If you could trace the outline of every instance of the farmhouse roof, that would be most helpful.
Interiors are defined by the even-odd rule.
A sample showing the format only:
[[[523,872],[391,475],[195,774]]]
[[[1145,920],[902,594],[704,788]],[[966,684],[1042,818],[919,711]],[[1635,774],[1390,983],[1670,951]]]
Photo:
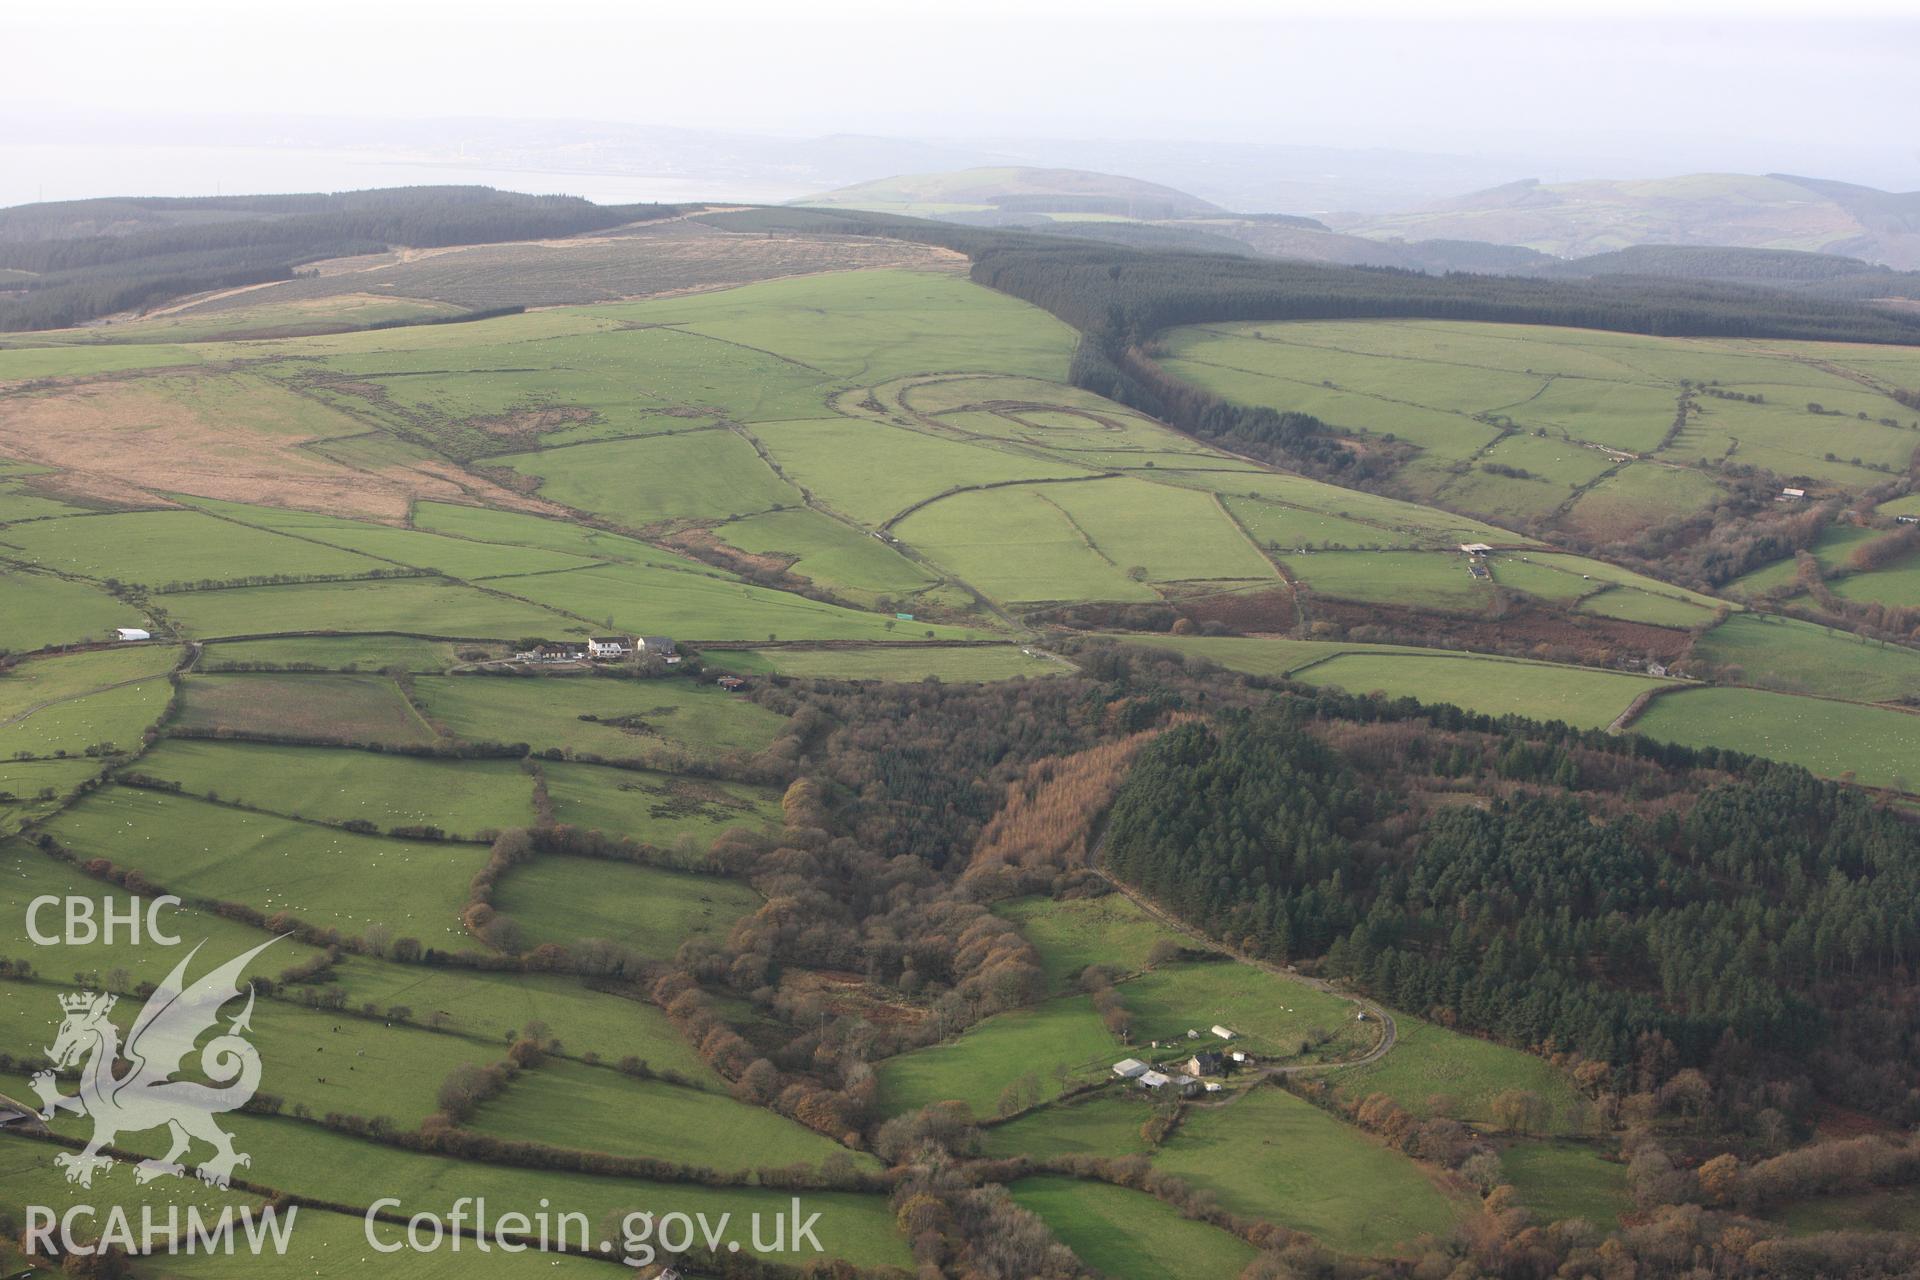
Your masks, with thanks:
[[[1471,543],[1461,544],[1460,548],[1463,552],[1476,555],[1490,552],[1493,548],[1487,543]]]
[[[1169,1083],[1169,1076],[1154,1070],[1146,1070],[1137,1077],[1138,1081],[1142,1086],[1153,1089],[1157,1089]]]
[[[1114,1074],[1122,1078],[1133,1078],[1141,1076],[1149,1070],[1147,1064],[1136,1059],[1128,1058],[1115,1063],[1112,1068]]]
[[[675,643],[671,638],[660,636],[648,636],[640,638],[640,645],[643,649],[670,653],[675,651]]]

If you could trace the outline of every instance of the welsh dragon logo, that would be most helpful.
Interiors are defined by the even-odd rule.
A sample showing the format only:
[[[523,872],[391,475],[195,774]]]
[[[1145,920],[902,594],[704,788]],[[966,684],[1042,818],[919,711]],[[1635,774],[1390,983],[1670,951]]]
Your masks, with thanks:
[[[134,1021],[122,1048],[119,1031],[108,1017],[119,998],[112,994],[84,992],[59,997],[65,1016],[53,1046],[46,1050],[55,1068],[33,1076],[31,1086],[43,1102],[42,1119],[51,1120],[62,1109],[91,1117],[96,1128],[84,1151],[55,1156],[68,1181],[90,1188],[95,1173],[110,1168],[115,1160],[99,1153],[123,1133],[168,1127],[172,1145],[164,1158],[140,1160],[135,1169],[136,1182],[185,1174],[181,1160],[196,1138],[215,1147],[215,1153],[196,1169],[201,1181],[227,1188],[236,1167],[251,1165],[250,1157],[235,1150],[232,1135],[220,1128],[214,1117],[241,1107],[254,1095],[262,1073],[258,1050],[242,1035],[249,1030],[254,998],[250,984],[242,991],[241,976],[250,961],[279,938],[273,938],[188,985],[185,972],[200,948],[197,944],[152,994]],[[173,1080],[202,1034],[218,1024],[222,1006],[245,993],[246,1007],[200,1051],[199,1069],[212,1084]],[[77,1097],[61,1096],[54,1072],[79,1065],[81,1076]],[[124,1058],[130,1069],[116,1074],[115,1064]]]

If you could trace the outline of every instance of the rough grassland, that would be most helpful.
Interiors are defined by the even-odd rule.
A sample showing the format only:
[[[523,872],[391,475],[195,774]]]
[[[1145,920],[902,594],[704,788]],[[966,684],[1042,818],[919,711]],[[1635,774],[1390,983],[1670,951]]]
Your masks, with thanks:
[[[1307,1231],[1334,1250],[1384,1253],[1427,1233],[1443,1235],[1466,1213],[1465,1197],[1451,1198],[1440,1191],[1418,1165],[1304,1101],[1275,1088],[1259,1088],[1229,1107],[1195,1110],[1155,1160],[1155,1165],[1215,1194],[1224,1208]]]
[[[532,779],[514,760],[440,760],[339,749],[174,739],[163,741],[142,757],[137,767],[142,774],[182,784],[187,792],[294,816],[333,822],[368,821],[385,830],[398,826],[436,826],[454,835],[471,837],[488,830],[533,824]]]
[[[421,677],[414,690],[429,715],[458,738],[486,742],[527,742],[536,749],[555,747],[617,759],[631,759],[666,747],[704,756],[736,751],[755,752],[770,744],[784,722],[778,715],[717,689],[680,679],[626,680],[583,676],[530,677]]]
[[[682,840],[704,845],[720,832],[730,828],[759,829],[779,824],[778,793],[742,784],[638,770],[606,768],[585,764],[542,761],[540,765],[558,822],[620,834],[662,847],[677,847]]]
[[[432,947],[464,947],[467,943],[458,919],[470,878],[485,862],[485,849],[472,845],[415,841],[354,834],[330,828],[137,789],[111,788],[94,793],[47,824],[56,839],[81,859],[98,857],[139,872],[185,899],[238,901],[270,915],[283,910],[310,924],[358,936],[377,923]],[[370,883],[381,886],[377,896],[365,892]]]
[[[1635,733],[1694,746],[1721,746],[1796,764],[1829,778],[1852,774],[1863,784],[1911,790],[1920,774],[1920,716],[1883,708],[1750,689],[1704,688],[1678,691],[1655,699],[1630,727]]]
[[[776,649],[717,651],[706,654],[709,664],[746,672],[768,672],[793,676],[846,680],[917,681],[932,678],[948,683],[974,683],[1069,674],[1074,669],[1065,661],[1030,655],[1014,645],[955,648],[904,645],[853,649]]]
[[[984,1130],[983,1154],[996,1158],[1025,1154],[1041,1158],[1064,1155],[1115,1155],[1146,1154],[1149,1149],[1140,1131],[1153,1112],[1152,1103],[1135,1091],[1106,1091],[1066,1103],[1041,1108],[1016,1119]]]
[[[1632,1205],[1626,1189],[1626,1165],[1604,1160],[1594,1148],[1577,1143],[1517,1142],[1501,1151],[1501,1163],[1506,1179],[1519,1193],[1521,1203],[1533,1212],[1538,1222],[1547,1223],[1575,1218],[1583,1219],[1604,1230],[1611,1230]]]
[[[743,883],[632,864],[573,857],[547,857],[522,865],[501,881],[494,900],[496,909],[520,922],[532,944],[551,941],[569,945],[589,939],[609,941],[651,959],[670,959],[681,942],[692,937],[720,941],[737,920],[760,906],[760,897]]]
[[[1221,1229],[1182,1217],[1177,1210],[1145,1193],[1106,1184],[1055,1177],[1032,1177],[1015,1182],[1008,1188],[1018,1204],[1039,1216],[1085,1264],[1116,1280],[1159,1280],[1170,1275],[1237,1276],[1256,1256],[1251,1246]]]
[[[410,706],[393,680],[385,675],[255,674],[193,675],[183,680],[182,708],[176,725],[182,730],[413,745],[431,743],[435,735]]]

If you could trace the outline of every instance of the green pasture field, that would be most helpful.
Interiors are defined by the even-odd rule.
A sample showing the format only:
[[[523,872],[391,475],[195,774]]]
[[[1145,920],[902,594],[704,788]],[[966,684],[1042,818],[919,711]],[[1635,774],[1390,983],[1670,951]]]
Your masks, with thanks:
[[[0,344],[0,383],[52,378],[84,377],[113,372],[192,365],[205,360],[203,352],[184,346],[107,347],[41,346],[11,348]],[[41,334],[24,335],[20,340],[40,342]]]
[[[1259,546],[1277,552],[1305,547],[1318,549],[1349,548],[1411,547],[1434,541],[1399,529],[1368,524],[1323,512],[1235,495],[1224,497],[1225,505]]]
[[[1068,674],[1075,670],[1070,663],[1043,657],[1030,657],[1015,645],[954,648],[918,645],[846,649],[812,649],[708,650],[704,656],[709,665],[751,674],[768,673],[822,679],[912,682],[933,678],[945,683],[980,683]]]
[[[663,324],[746,348],[758,348],[820,371],[823,378],[851,385],[869,385],[909,374],[950,371],[983,371],[1064,382],[1077,334],[1045,312],[956,276],[899,270],[873,270],[769,281],[715,293],[608,306],[596,312],[628,323]]]
[[[698,640],[888,639],[906,628],[889,616],[857,611],[768,588],[746,584],[714,573],[699,574],[649,566],[624,564],[496,581],[492,586],[592,621],[597,635],[604,629]],[[957,627],[920,624],[905,633],[916,637],[930,630],[941,638],[974,638],[978,633]]]
[[[265,531],[195,511],[169,510],[93,514],[32,521],[0,528],[0,544],[18,549],[17,559],[100,580],[112,579],[158,587],[176,583],[225,582],[270,575],[364,575],[391,566],[355,553]]]
[[[1274,579],[1277,575],[1269,562],[1210,496],[1189,490],[1131,479],[1051,486],[1042,491],[1090,541],[1097,552],[1132,576],[1159,582],[1223,579]]]
[[[169,739],[143,755],[136,768],[142,774],[181,784],[186,792],[302,818],[332,822],[369,821],[384,830],[399,826],[436,826],[454,836],[472,838],[485,831],[533,825],[532,778],[516,760],[443,760],[333,748]]]
[[[544,776],[558,822],[622,834],[662,848],[674,848],[686,840],[702,846],[727,828],[762,829],[778,825],[780,818],[779,796],[773,791],[744,784],[686,776],[543,760],[538,767]]]
[[[435,572],[459,579],[481,579],[586,567],[596,562],[587,557],[548,550],[490,543],[300,511],[194,499],[192,505],[231,520],[362,554],[386,562],[388,567],[402,566]]]
[[[729,522],[714,532],[732,546],[751,553],[794,558],[790,571],[825,586],[852,591],[866,597],[908,595],[935,584],[936,577],[870,534],[853,529],[818,512],[804,508],[763,514]]]
[[[488,461],[540,478],[542,497],[634,527],[676,520],[725,518],[802,504],[800,495],[776,476],[756,454],[751,443],[735,432],[723,429],[557,448],[497,457]]]
[[[1875,514],[1886,516],[1913,515],[1920,516],[1920,492],[1882,502],[1875,509]]]
[[[242,902],[268,915],[284,911],[309,924],[356,937],[377,924],[439,948],[470,949],[459,919],[469,881],[487,859],[484,847],[359,835],[333,828],[225,807],[190,797],[113,786],[93,793],[46,824],[46,829],[79,859],[100,858],[141,873],[182,898]]]
[[[1486,611],[1492,599],[1488,585],[1470,576],[1465,556],[1457,553],[1333,551],[1281,557],[1293,578],[1325,597],[1473,614]]]
[[[82,758],[46,760],[0,760],[0,838],[16,832],[25,824],[55,811],[81,783],[92,777],[105,766],[100,761]]]
[[[265,640],[215,642],[204,647],[196,671],[217,672],[239,668],[270,669],[316,668],[349,673],[383,671],[395,667],[411,672],[439,673],[469,660],[462,654],[480,654],[482,661],[510,655],[511,646],[496,642],[447,642],[396,635],[347,635],[335,636],[290,637]]]
[[[428,1213],[445,1218],[459,1198],[485,1196],[490,1216],[513,1210],[533,1214],[542,1209],[583,1213],[596,1234],[608,1215],[637,1211],[707,1213],[710,1221],[729,1211],[746,1250],[752,1244],[745,1218],[758,1210],[772,1236],[772,1215],[786,1212],[795,1193],[766,1187],[715,1188],[500,1165],[410,1152],[283,1118],[230,1113],[221,1122],[237,1135],[237,1147],[256,1156],[249,1179],[323,1201],[359,1207],[385,1195],[399,1198],[403,1214]],[[886,1198],[875,1193],[798,1192],[806,1212],[822,1212],[815,1231],[828,1255],[868,1266],[912,1266],[905,1242],[896,1234]],[[551,1258],[523,1259],[507,1274],[525,1275],[531,1267],[547,1275]],[[367,1275],[359,1250],[347,1254],[357,1265],[325,1275]],[[480,1256],[470,1243],[460,1251],[423,1256],[471,1260]],[[404,1253],[373,1259],[379,1274],[388,1275],[394,1259],[417,1256]],[[588,1262],[593,1275],[617,1274],[604,1263]],[[795,1265],[820,1255],[804,1248],[791,1257]],[[435,1280],[469,1274],[453,1269],[428,1273]],[[381,1227],[382,1240],[394,1241],[404,1229]],[[223,1273],[250,1280],[256,1272],[240,1270]],[[168,1179],[148,1187],[193,1185]],[[109,1185],[132,1186],[129,1177]],[[164,1131],[140,1136],[158,1140]]]
[[[463,309],[446,303],[416,298],[345,292],[322,298],[293,300],[207,312],[190,311],[115,323],[71,332],[75,341],[114,342],[202,342],[271,337],[279,338],[365,327],[372,324],[458,315]]]
[[[54,645],[110,639],[115,626],[149,627],[145,615],[94,586],[48,573],[0,570],[0,598],[6,602],[0,613],[0,653],[23,653]]]
[[[1148,968],[1148,953],[1156,943],[1167,940],[1190,946],[1191,942],[1169,930],[1124,894],[1113,893],[1098,897],[1057,900],[1040,897],[1023,898],[997,905],[995,913],[1014,922],[1039,952],[1051,991],[1066,991],[1088,965],[1099,963],[1130,973]]]
[[[1522,1141],[1506,1146],[1501,1150],[1501,1164],[1507,1182],[1517,1190],[1521,1202],[1541,1224],[1572,1219],[1583,1219],[1604,1231],[1612,1229],[1633,1206],[1626,1188],[1626,1165],[1603,1159],[1594,1148],[1580,1143]]]
[[[1542,1058],[1396,1012],[1396,1041],[1393,1050],[1377,1061],[1332,1073],[1325,1078],[1356,1099],[1383,1092],[1413,1114],[1424,1116],[1443,1114],[1485,1129],[1496,1129],[1491,1104],[1495,1096],[1510,1089],[1536,1092],[1552,1109],[1551,1133],[1578,1133],[1576,1093],[1567,1077]]]
[[[1870,572],[1853,572],[1831,583],[1834,594],[1847,600],[1911,607],[1920,604],[1920,554],[1910,553]]]
[[[1046,1176],[1021,1179],[1008,1187],[1016,1202],[1039,1217],[1088,1266],[1115,1280],[1157,1280],[1170,1275],[1230,1276],[1240,1274],[1256,1257],[1254,1248],[1221,1228],[1183,1217],[1176,1209],[1144,1192],[1096,1182]]]
[[[198,638],[249,637],[301,632],[403,632],[434,636],[510,640],[527,637],[559,638],[586,635],[591,628],[585,620],[566,617],[517,598],[434,579],[400,579],[250,587],[177,593],[166,597],[165,606],[175,621]]]
[[[671,959],[681,942],[694,937],[721,942],[736,921],[758,908],[762,899],[745,883],[616,861],[556,856],[539,858],[515,868],[499,884],[493,901],[496,909],[520,922],[531,945],[546,942],[573,944],[592,939],[612,942],[650,959]]]
[[[1487,558],[1488,567],[1495,585],[1534,596],[1563,607],[1601,588],[1575,574],[1564,572],[1520,555],[1496,555]]]
[[[1402,536],[1374,536],[1370,541],[1382,545],[1418,545],[1454,550],[1460,543],[1478,541],[1497,546],[1527,545],[1532,541],[1490,524],[1442,510],[1283,473],[1157,468],[1155,480],[1216,492],[1233,500],[1249,499],[1290,506],[1392,531]]]
[[[158,720],[172,696],[172,686],[164,677],[178,662],[180,650],[163,644],[126,647],[44,657],[20,663],[0,676],[0,757],[79,755],[89,747],[109,742],[121,751],[138,748],[142,732]]]
[[[256,1000],[249,1039],[259,1048],[266,1091],[283,1098],[288,1108],[302,1104],[317,1116],[330,1112],[386,1117],[406,1127],[416,1125],[435,1111],[438,1085],[456,1065],[497,1061],[505,1048],[414,1027],[307,1008],[280,1000]],[[63,985],[0,978],[0,1031],[14,1044],[48,1044],[63,1016],[58,1001]],[[119,1000],[111,1018],[124,1034],[143,1004],[137,997]],[[197,976],[228,958],[202,955],[189,966],[189,976]]]
[[[1409,647],[1361,644],[1339,641],[1298,640],[1274,636],[1212,637],[1150,633],[1133,633],[1112,637],[1130,643],[1165,650],[1248,674],[1274,677],[1291,676],[1294,672],[1340,654],[1382,655],[1391,654],[1438,657],[1447,656],[1447,651]]]
[[[1527,427],[1546,427],[1554,437],[1564,432],[1614,449],[1639,453],[1653,450],[1661,444],[1676,414],[1677,390],[1671,387],[1588,377],[1554,377],[1532,398],[1505,411]]]
[[[1149,1147],[1142,1135],[1142,1128],[1153,1113],[1153,1104],[1138,1090],[1116,1088],[1037,1109],[1008,1122],[983,1129],[983,1154],[990,1158],[1006,1158],[1023,1154],[1042,1159],[1070,1155],[1120,1156],[1149,1153]]]
[[[1280,1058],[1291,1062],[1330,1061],[1354,1056],[1375,1044],[1380,1027],[1375,1021],[1356,1023],[1353,1003],[1257,967],[1224,960],[1168,965],[1125,982],[1119,988],[1125,1006],[1132,1015],[1131,1032],[1136,1047],[1154,1040],[1172,1044],[1182,1059],[1193,1049],[1219,1046],[1208,1030],[1218,1023],[1235,1032],[1239,1042],[1264,1057]],[[1319,1032],[1331,1032],[1331,1038],[1303,1056],[1299,1053],[1301,1041]],[[1191,1028],[1202,1033],[1197,1041],[1189,1041],[1184,1033]]]
[[[1096,473],[1086,467],[1041,459],[986,444],[972,443],[865,419],[836,418],[758,423],[751,429],[785,474],[824,505],[867,526],[875,528],[916,504],[956,489],[1024,480],[1082,478]]]
[[[1847,560],[1853,549],[1879,535],[1877,531],[1845,523],[1835,523],[1824,529],[1809,550],[1826,576],[1844,574]],[[1734,593],[1750,595],[1786,588],[1789,595],[1797,593],[1798,564],[1796,556],[1788,556],[1741,576],[1728,585],[1727,590]]]
[[[591,559],[655,565],[711,574],[717,573],[706,566],[634,538],[581,524],[523,513],[443,503],[423,502],[415,504],[413,521],[416,528],[485,543],[539,548],[574,554]]]
[[[1853,776],[1862,784],[1911,790],[1920,771],[1920,716],[1885,708],[1744,688],[1682,689],[1655,699],[1629,727],[1634,733],[1693,746],[1719,746],[1796,764],[1827,777]]]
[[[1518,715],[1545,721],[1560,720],[1580,728],[1600,728],[1612,722],[1641,693],[1664,683],[1650,677],[1594,669],[1471,656],[1347,653],[1295,672],[1293,677],[1311,684],[1334,685],[1358,694],[1381,692],[1392,698],[1411,697],[1430,704],[1448,703],[1489,716]]]
[[[1894,701],[1920,693],[1920,651],[1776,615],[1749,613],[1729,619],[1696,641],[1692,657],[1739,671],[1722,674],[1729,682],[1757,684],[1785,692],[1810,693],[1856,701]]]
[[[992,1116],[1003,1091],[1031,1072],[1039,1077],[1045,1098],[1060,1092],[1054,1069],[1064,1066],[1075,1084],[1107,1076],[1112,1063],[1127,1054],[1105,1027],[1086,996],[1055,998],[1035,1008],[998,1014],[970,1027],[956,1039],[891,1058],[876,1065],[881,1110],[891,1115],[914,1110],[939,1100],[964,1101],[978,1117]]]
[[[1155,1166],[1211,1193],[1231,1212],[1257,1217],[1307,1232],[1332,1250],[1360,1253],[1387,1253],[1423,1234],[1445,1235],[1469,1212],[1466,1195],[1451,1196],[1439,1189],[1420,1166],[1307,1102],[1276,1088],[1258,1088],[1225,1107],[1193,1110],[1154,1161]]]
[[[1558,552],[1532,550],[1521,554],[1532,561],[1575,575],[1586,575],[1595,583],[1609,583],[1630,587],[1651,594],[1668,596],[1710,610],[1721,608],[1739,609],[1737,605],[1714,596],[1670,584],[1600,560]]]
[[[582,675],[522,678],[469,676],[419,677],[414,684],[415,695],[429,716],[457,737],[470,741],[527,742],[537,750],[554,747],[620,761],[665,749],[702,757],[738,752],[755,753],[771,743],[785,723],[780,716],[716,688],[681,679],[631,680]]]
[[[688,1089],[658,1080],[639,1080],[610,1068],[552,1059],[536,1070],[521,1074],[503,1096],[484,1105],[467,1127],[502,1138],[619,1155],[642,1155],[725,1171],[796,1166],[816,1167],[835,1154],[870,1170],[880,1166],[871,1155],[857,1154],[771,1110],[739,1102],[722,1094]]]
[[[897,535],[992,598],[1013,602],[1074,601],[1082,600],[1151,601],[1159,598],[1149,586],[1128,576],[1128,566],[1116,564],[1100,553],[1047,490],[1059,486],[1021,486],[955,494],[917,511],[896,526]]]
[[[396,745],[425,745],[437,736],[412,708],[392,677],[368,674],[251,673],[191,675],[182,680],[182,705],[176,724],[180,730],[216,733],[263,734],[283,738],[335,739]]]
[[[136,942],[123,927],[109,941],[100,936],[87,943],[65,943],[28,957],[38,976],[48,982],[98,986],[102,976],[124,969],[132,981],[159,983],[190,946],[205,942],[205,955],[218,965],[266,941],[269,934],[187,904],[161,913],[160,926],[186,944],[177,954],[151,945],[144,932]],[[28,905],[38,897],[83,897],[110,904],[121,917],[134,908],[134,896],[118,885],[86,875],[81,869],[36,849],[25,839],[0,841],[0,906],[15,923],[15,941],[24,942]],[[275,944],[248,966],[249,975],[270,977],[321,954],[291,937]],[[61,933],[60,907],[43,908],[38,923],[42,933]]]
[[[1680,598],[1627,587],[1610,586],[1583,599],[1577,607],[1579,612],[1626,621],[1676,628],[1694,628],[1712,623],[1714,611]]]

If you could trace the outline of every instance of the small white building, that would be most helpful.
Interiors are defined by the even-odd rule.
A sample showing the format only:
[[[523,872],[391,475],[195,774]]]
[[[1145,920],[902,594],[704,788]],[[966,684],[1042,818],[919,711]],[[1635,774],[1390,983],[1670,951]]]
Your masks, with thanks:
[[[1460,550],[1472,556],[1481,556],[1490,552],[1494,549],[1487,543],[1474,543],[1460,544]]]
[[[1801,488],[1786,487],[1781,490],[1780,499],[1785,500],[1802,500],[1807,496],[1805,490]]]
[[[1209,1081],[1204,1083],[1204,1091],[1209,1094],[1222,1092],[1224,1087],[1222,1083],[1214,1081]]]
[[[1122,1079],[1134,1079],[1140,1077],[1149,1071],[1148,1064],[1135,1059],[1129,1058],[1116,1063],[1112,1067],[1112,1071],[1115,1076]]]
[[[136,642],[147,641],[151,639],[151,633],[147,630],[139,628],[121,627],[116,629],[116,640],[122,642]]]
[[[1236,1033],[1222,1024],[1214,1024],[1210,1029],[1212,1035],[1224,1041],[1229,1041],[1236,1038]]]
[[[1161,1072],[1153,1070],[1146,1070],[1136,1077],[1137,1083],[1144,1088],[1151,1090],[1157,1090],[1169,1084],[1170,1078]]]
[[[1230,1059],[1236,1063],[1240,1064],[1244,1064],[1250,1061],[1249,1056],[1244,1051],[1234,1050],[1229,1055]]]

